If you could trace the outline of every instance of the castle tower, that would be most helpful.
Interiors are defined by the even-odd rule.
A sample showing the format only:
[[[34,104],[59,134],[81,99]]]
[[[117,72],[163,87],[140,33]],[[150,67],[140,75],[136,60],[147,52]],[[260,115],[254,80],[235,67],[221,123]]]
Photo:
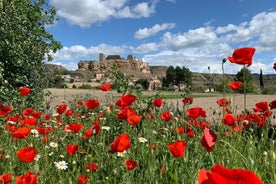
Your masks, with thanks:
[[[127,58],[127,60],[134,61],[134,59],[133,55],[128,55]]]
[[[99,56],[99,61],[104,61],[105,60],[105,56],[104,53],[100,53]]]

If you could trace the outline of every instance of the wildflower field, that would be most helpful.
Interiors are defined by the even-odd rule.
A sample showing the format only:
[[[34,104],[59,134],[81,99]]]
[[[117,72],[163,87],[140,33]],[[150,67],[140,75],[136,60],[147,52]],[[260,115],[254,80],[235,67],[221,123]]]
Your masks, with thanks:
[[[7,104],[0,104],[0,183],[16,183],[20,184],[35,183],[66,183],[70,184],[103,183],[124,183],[128,184],[145,183],[179,183],[190,184],[197,183],[201,184],[244,183],[256,184],[263,183],[272,184],[276,183],[276,151],[275,118],[276,100],[258,102],[252,107],[245,109],[240,113],[236,113],[227,95],[222,94],[222,98],[214,102],[220,111],[216,121],[207,120],[209,115],[203,107],[190,107],[194,100],[193,96],[184,96],[179,105],[174,106],[164,103],[165,99],[160,93],[147,96],[142,95],[139,91],[131,90],[126,86],[119,97],[114,97],[108,94],[113,84],[108,83],[101,86],[101,90],[107,93],[105,103],[100,103],[96,96],[89,94],[76,96],[70,103],[62,102],[53,109],[30,107],[25,105],[26,99],[32,95],[33,90],[27,87],[21,87],[18,91],[18,98],[13,99],[14,106]],[[248,50],[243,50],[242,54],[233,55],[232,61],[240,62],[240,56],[245,62]],[[227,84],[235,91],[241,86],[241,82],[234,81]],[[254,52],[250,52],[251,60]],[[244,99],[246,103],[246,93]]]

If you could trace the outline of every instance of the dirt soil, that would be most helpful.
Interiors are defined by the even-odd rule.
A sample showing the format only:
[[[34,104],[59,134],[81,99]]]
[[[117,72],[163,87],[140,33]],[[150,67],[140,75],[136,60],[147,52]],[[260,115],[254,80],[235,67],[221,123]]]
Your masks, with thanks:
[[[50,88],[45,90],[51,93],[50,97],[45,100],[51,101],[50,105],[53,107],[63,102],[67,103],[67,104],[78,96],[80,96],[84,95],[89,94],[93,99],[97,99],[100,103],[104,104],[107,103],[107,100],[113,99],[117,100],[121,95],[114,91],[104,92],[99,90],[71,89],[62,89]],[[199,107],[203,108],[206,112],[209,120],[214,120],[220,117],[222,110],[217,104],[216,101],[224,96],[221,94],[212,94],[212,97],[202,97],[194,98],[192,103],[188,108],[195,107]],[[276,99],[276,95],[266,95],[246,94],[246,109],[252,110],[257,102],[265,101],[270,102]],[[232,111],[236,114],[241,113],[244,108],[244,94],[226,94],[226,98],[231,101],[231,107]],[[179,105],[180,108],[182,108],[182,99],[169,99],[164,102],[168,104]],[[157,92],[144,92],[150,94],[154,94]],[[202,96],[207,94],[205,92]]]

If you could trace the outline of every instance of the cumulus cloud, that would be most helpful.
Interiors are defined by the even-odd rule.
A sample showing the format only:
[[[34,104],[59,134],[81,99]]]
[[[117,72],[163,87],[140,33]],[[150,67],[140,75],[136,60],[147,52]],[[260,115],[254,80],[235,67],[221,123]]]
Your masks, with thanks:
[[[171,49],[175,51],[185,48],[191,48],[201,46],[210,43],[214,42],[217,38],[217,37],[212,28],[210,27],[202,27],[192,30],[190,30],[181,34],[173,34],[168,32],[163,35],[163,42],[167,42],[166,43]]]
[[[162,25],[156,24],[150,28],[145,28],[139,29],[139,30],[135,32],[134,37],[137,39],[141,39],[146,38],[152,36],[161,31],[168,30],[174,28],[175,24],[176,23],[163,23]]]
[[[51,4],[55,6],[57,10],[57,15],[63,18],[69,22],[69,23],[74,25],[78,25],[82,27],[88,27],[93,24],[109,20],[111,18],[133,18],[148,17],[155,12],[157,0],[154,0],[150,2],[142,2],[137,4],[133,6],[128,6],[128,0],[104,0],[106,1],[98,0],[82,0],[81,2],[74,0],[68,0],[64,1],[56,0],[51,0]]]

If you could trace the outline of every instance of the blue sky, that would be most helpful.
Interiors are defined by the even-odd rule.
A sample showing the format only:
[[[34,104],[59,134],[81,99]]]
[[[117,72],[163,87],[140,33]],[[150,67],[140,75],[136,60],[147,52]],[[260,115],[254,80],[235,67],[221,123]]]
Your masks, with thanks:
[[[252,73],[259,73],[261,68],[264,74],[268,74],[275,73],[272,67],[276,59],[276,0],[146,0],[49,0],[51,5],[56,7],[59,22],[47,28],[49,32],[53,34],[56,40],[62,42],[63,48],[53,55],[54,59],[53,63],[62,65],[69,70],[77,70],[77,63],[81,60],[98,60],[99,53],[103,53],[106,55],[120,55],[125,58],[130,54],[137,58],[141,58],[151,66],[161,65],[162,66],[184,66],[195,72],[199,72],[208,73],[208,65],[213,73],[222,73],[221,64],[221,60],[225,57],[232,55],[233,50],[240,47],[255,47],[256,51],[253,58],[253,63],[249,68]],[[240,70],[241,66],[233,64],[228,61],[225,65],[225,73],[230,73],[235,74]]]

